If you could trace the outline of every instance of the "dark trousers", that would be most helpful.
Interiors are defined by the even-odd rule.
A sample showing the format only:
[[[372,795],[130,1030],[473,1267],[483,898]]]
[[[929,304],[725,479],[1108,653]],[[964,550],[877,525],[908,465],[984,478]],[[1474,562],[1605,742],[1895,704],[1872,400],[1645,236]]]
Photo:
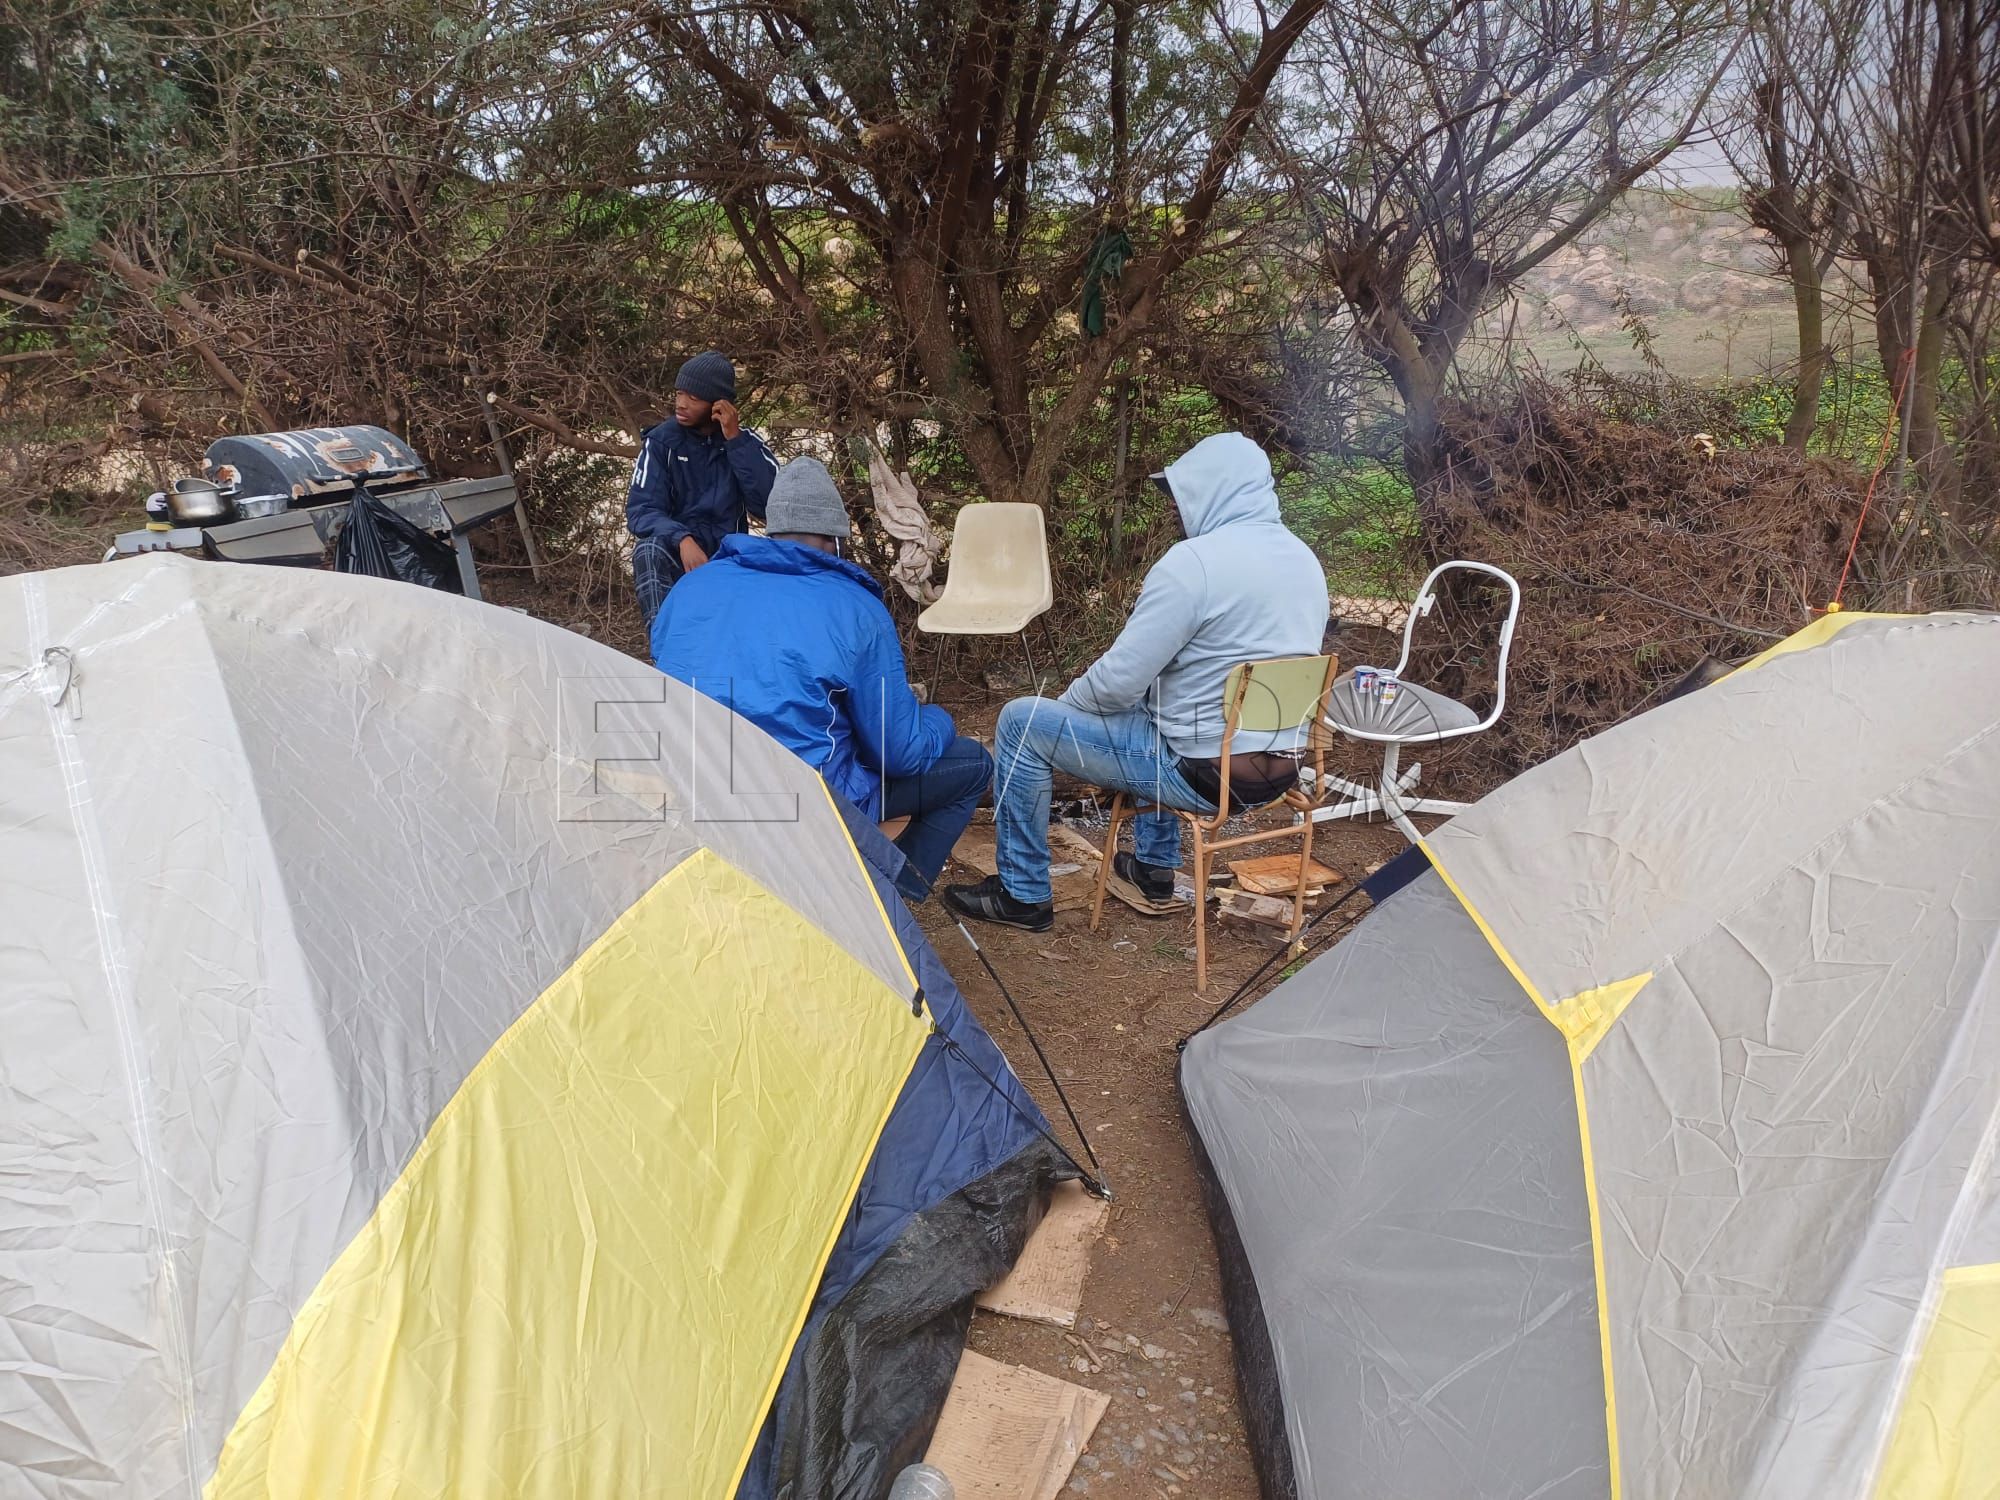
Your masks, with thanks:
[[[881,821],[907,816],[912,820],[895,842],[907,861],[897,887],[907,900],[919,903],[927,897],[992,777],[992,759],[978,741],[962,736],[954,740],[930,768],[914,776],[884,780]]]
[[[641,537],[636,540],[632,560],[633,576],[643,624],[649,638],[653,623],[671,588],[684,574],[677,544],[671,545],[657,538]]]

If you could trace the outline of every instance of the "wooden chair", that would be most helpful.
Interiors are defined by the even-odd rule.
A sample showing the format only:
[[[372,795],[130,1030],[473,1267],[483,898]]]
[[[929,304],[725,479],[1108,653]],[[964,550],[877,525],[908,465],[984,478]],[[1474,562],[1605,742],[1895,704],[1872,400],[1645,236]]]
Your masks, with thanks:
[[[1296,821],[1294,826],[1222,838],[1217,836],[1231,815],[1229,768],[1233,741],[1239,729],[1259,736],[1303,728],[1308,731],[1306,752],[1313,774],[1309,783],[1305,777],[1280,800],[1299,814],[1311,812],[1314,787],[1325,786],[1324,759],[1326,737],[1319,728],[1323,705],[1338,666],[1336,656],[1325,655],[1252,661],[1231,670],[1224,687],[1225,728],[1220,754],[1222,771],[1216,812],[1210,816],[1139,800],[1120,790],[1114,798],[1097,880],[1090,926],[1097,931],[1121,826],[1133,815],[1154,810],[1174,813],[1188,824],[1193,838],[1197,991],[1206,989],[1206,900],[1210,861],[1218,851],[1297,835],[1302,843],[1288,939],[1295,942],[1301,927],[1315,826],[1309,816]]]

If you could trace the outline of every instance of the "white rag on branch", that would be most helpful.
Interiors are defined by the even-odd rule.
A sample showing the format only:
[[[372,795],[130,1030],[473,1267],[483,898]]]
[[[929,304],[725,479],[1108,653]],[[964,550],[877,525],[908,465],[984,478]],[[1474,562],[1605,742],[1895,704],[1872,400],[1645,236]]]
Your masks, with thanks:
[[[868,440],[869,474],[876,514],[884,530],[899,543],[897,558],[889,574],[911,599],[926,605],[938,599],[942,589],[932,578],[945,545],[945,537],[932,525],[914,481],[907,472],[896,474],[878,444]]]

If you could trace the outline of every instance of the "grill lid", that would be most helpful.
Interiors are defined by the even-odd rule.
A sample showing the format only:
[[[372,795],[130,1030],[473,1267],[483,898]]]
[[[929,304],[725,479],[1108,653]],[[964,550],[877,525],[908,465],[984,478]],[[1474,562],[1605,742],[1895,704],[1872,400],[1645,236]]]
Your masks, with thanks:
[[[350,489],[357,479],[375,480],[428,478],[424,462],[403,440],[380,426],[358,425],[219,438],[208,447],[204,463],[206,473],[226,494],[282,494],[294,499]]]

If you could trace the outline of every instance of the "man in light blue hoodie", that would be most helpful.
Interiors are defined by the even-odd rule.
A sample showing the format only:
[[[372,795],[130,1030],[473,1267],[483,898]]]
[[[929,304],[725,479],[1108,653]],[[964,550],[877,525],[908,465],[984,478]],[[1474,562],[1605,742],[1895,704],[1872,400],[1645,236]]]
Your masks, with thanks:
[[[946,887],[945,902],[960,915],[1044,932],[1054,921],[1047,835],[1053,770],[1167,806],[1213,814],[1219,789],[1224,683],[1232,668],[1249,660],[1318,653],[1329,618],[1325,573],[1313,552],[1282,524],[1268,457],[1247,437],[1230,432],[1206,438],[1155,478],[1174,502],[1186,534],[1148,573],[1130,619],[1111,648],[1057,699],[1022,698],[1005,705],[997,724],[995,750],[997,874],[976,885]],[[1240,734],[1232,746],[1231,805],[1251,806],[1282,795],[1295,782],[1303,729],[1258,738]],[[1114,872],[1153,899],[1170,898],[1180,857],[1180,821],[1168,812],[1135,819],[1135,854],[1118,854]]]

